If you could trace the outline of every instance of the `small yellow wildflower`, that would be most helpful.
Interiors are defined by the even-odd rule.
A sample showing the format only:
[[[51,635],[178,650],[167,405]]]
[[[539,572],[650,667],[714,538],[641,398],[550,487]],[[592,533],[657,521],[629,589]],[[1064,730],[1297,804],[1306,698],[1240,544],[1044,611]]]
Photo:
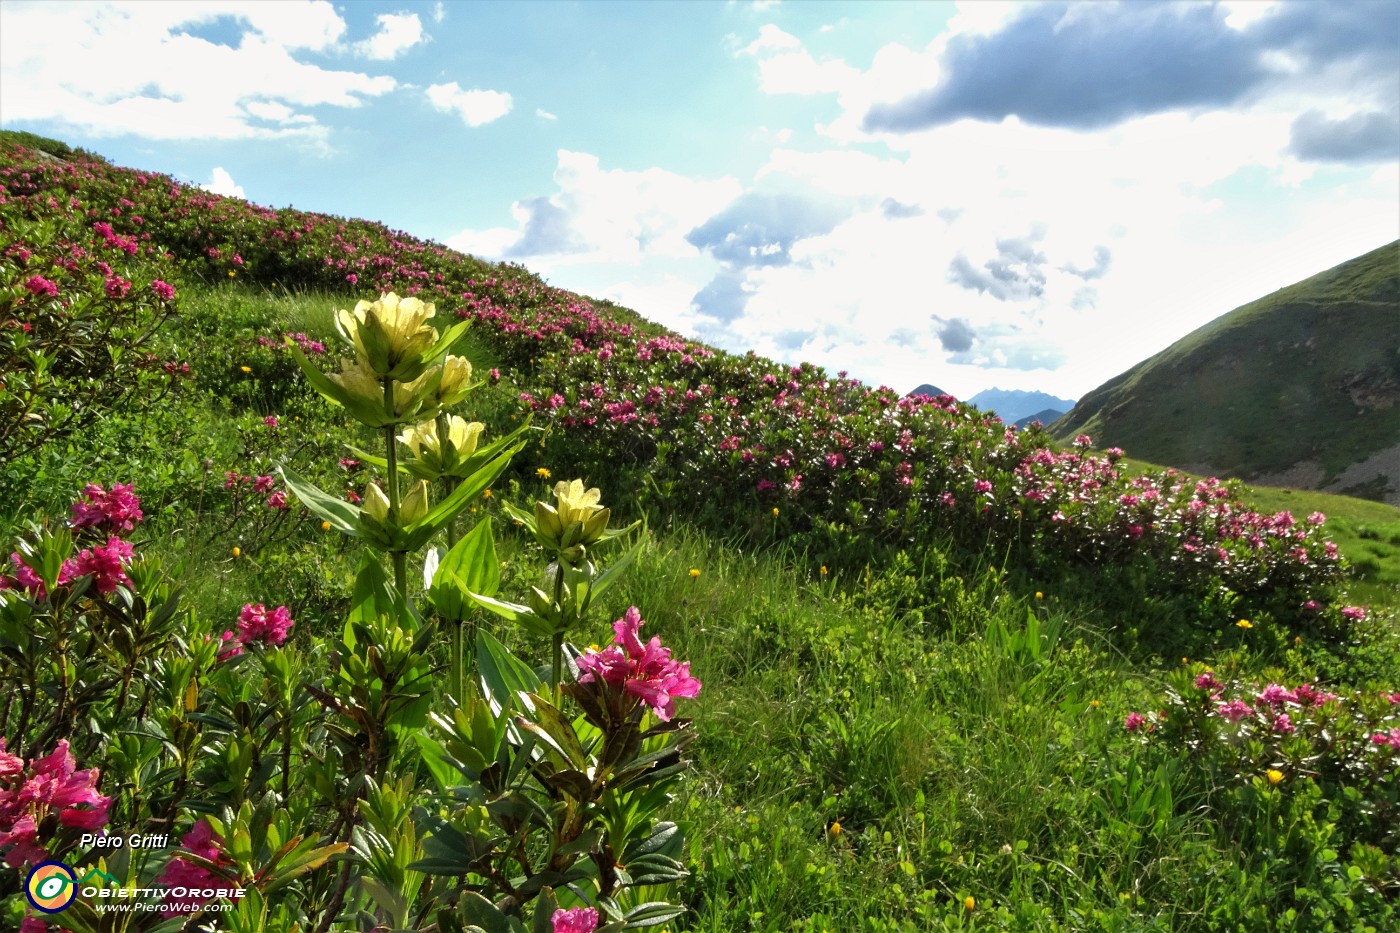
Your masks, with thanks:
[[[484,490],[482,494],[483,498],[489,499],[493,496],[492,490],[488,488],[488,489]]]
[[[697,568],[690,568],[689,574],[691,578],[698,578],[702,572]]]
[[[1249,629],[1253,627],[1252,623],[1246,619],[1240,619],[1235,623],[1238,628],[1245,629]]]
[[[1284,777],[1283,773],[1276,769],[1269,769],[1266,773],[1266,777],[1271,785],[1276,785],[1283,781]]]
[[[542,479],[549,479],[552,474],[548,468],[540,467],[535,471],[537,476]]]
[[[833,821],[828,831],[832,837],[840,836],[843,830],[839,821]]]
[[[772,514],[775,518],[779,516],[779,507],[773,507]]]
[[[239,368],[242,373],[247,374],[251,373],[252,371],[251,367],[246,365],[241,365]]]
[[[238,546],[234,546],[231,550],[231,554],[233,558],[239,558],[241,555],[241,550]]]
[[[819,572],[822,577],[827,576],[829,572],[827,566],[823,565],[820,568]]]
[[[331,530],[331,523],[328,521],[323,521],[320,527],[323,532]]]
[[[1043,599],[1043,592],[1039,591],[1035,591],[1035,599],[1039,600]]]
[[[1090,707],[1094,709],[1099,709],[1101,706],[1101,702],[1096,699],[1092,699],[1089,704]]]
[[[228,277],[233,278],[236,276],[236,272],[233,270],[229,270],[228,275]]]
[[[1300,634],[1299,636],[1295,636],[1294,643],[1296,645],[1301,645],[1303,642],[1302,636]]]
[[[964,906],[967,911],[973,911],[976,907],[976,901],[974,897],[969,895],[963,901]]]

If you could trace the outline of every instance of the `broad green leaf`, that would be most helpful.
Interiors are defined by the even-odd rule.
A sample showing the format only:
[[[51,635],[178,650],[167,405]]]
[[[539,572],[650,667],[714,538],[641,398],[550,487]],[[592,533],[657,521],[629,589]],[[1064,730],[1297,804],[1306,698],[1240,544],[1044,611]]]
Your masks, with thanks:
[[[499,715],[501,708],[518,696],[529,706],[528,694],[544,693],[544,685],[531,669],[517,658],[488,632],[478,630],[476,641],[476,652],[484,696],[489,699],[494,713]]]
[[[360,511],[358,507],[342,499],[329,495],[284,466],[279,466],[278,470],[287,486],[307,508],[331,523],[332,526],[346,534],[358,537]]]

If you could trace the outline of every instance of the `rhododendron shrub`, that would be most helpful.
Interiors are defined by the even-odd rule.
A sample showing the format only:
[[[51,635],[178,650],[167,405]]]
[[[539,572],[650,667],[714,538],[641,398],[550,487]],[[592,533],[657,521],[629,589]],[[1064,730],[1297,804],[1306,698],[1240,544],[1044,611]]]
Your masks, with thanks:
[[[144,255],[149,244],[138,238],[118,235],[105,223],[90,220],[75,199],[65,195],[61,204],[48,193],[50,182],[74,169],[61,163],[36,166],[28,173],[0,167],[0,294],[8,296],[0,304],[0,372],[27,376],[0,380],[0,463],[37,451],[41,445],[72,436],[95,423],[128,397],[161,398],[177,378],[187,375],[181,362],[152,355],[160,325],[176,311],[175,294],[152,270],[160,265]]]
[[[1207,805],[1229,843],[1285,848],[1299,888],[1316,883],[1317,873],[1336,874],[1362,886],[1346,896],[1393,897],[1399,892],[1400,800],[1395,791],[1400,784],[1400,694],[1393,691],[1333,691],[1314,683],[1263,683],[1221,676],[1198,667],[1178,670],[1159,710],[1129,713],[1123,728],[1138,735],[1146,753],[1178,758],[1195,784],[1192,806]]]

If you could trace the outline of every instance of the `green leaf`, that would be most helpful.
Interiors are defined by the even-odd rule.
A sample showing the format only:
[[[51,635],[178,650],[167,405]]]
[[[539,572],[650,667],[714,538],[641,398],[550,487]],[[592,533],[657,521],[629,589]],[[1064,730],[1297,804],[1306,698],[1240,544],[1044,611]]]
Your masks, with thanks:
[[[664,902],[650,902],[639,905],[626,913],[624,917],[629,928],[658,926],[683,915],[688,911],[685,907],[672,905]]]
[[[538,727],[538,732],[547,738],[548,744],[561,754],[570,766],[583,772],[587,766],[587,756],[583,747],[569,720],[548,700],[537,694],[532,694],[530,698],[535,708],[535,723]]]
[[[396,419],[386,416],[382,402],[374,403],[346,390],[323,373],[302,354],[298,347],[291,344],[288,348],[311,384],[318,392],[331,401],[342,406],[354,417],[363,423],[372,427],[383,427],[384,425],[396,423]]]
[[[466,601],[473,592],[492,598],[500,587],[499,562],[492,537],[490,517],[485,517],[450,549],[440,562],[428,592],[429,598],[445,617],[455,620],[465,619]]]
[[[645,544],[645,538],[638,540],[634,546],[630,548],[615,561],[599,576],[592,582],[591,595],[592,599],[597,599],[611,586],[640,554]]]
[[[553,933],[552,915],[558,908],[558,901],[551,887],[545,886],[536,901],[531,927],[531,933]]]
[[[262,887],[263,893],[271,893],[310,872],[321,867],[332,857],[344,852],[349,848],[348,843],[341,842],[328,845],[297,854],[286,861]]]
[[[474,593],[467,594],[478,604],[489,611],[509,621],[517,621],[526,616],[533,616],[534,614],[527,606],[503,601]]]
[[[459,774],[456,768],[449,762],[447,753],[442,743],[423,732],[416,732],[413,737],[419,748],[420,757],[428,769],[438,787],[439,792],[445,794],[458,783]]]
[[[356,625],[369,625],[382,616],[398,619],[402,619],[408,614],[406,605],[381,564],[370,552],[364,552],[356,576],[351,599],[351,608],[346,620],[345,639],[352,648],[356,645],[352,628]]]
[[[324,519],[330,522],[332,526],[346,534],[358,536],[359,519],[361,510],[356,506],[342,499],[329,495],[284,466],[279,466],[278,470],[287,486],[307,508]]]
[[[544,685],[531,668],[518,659],[488,632],[478,630],[476,640],[476,652],[484,696],[490,700],[493,711],[498,715],[501,708],[513,698],[520,697],[528,706],[530,702],[527,695],[544,692]]]
[[[510,457],[524,446],[524,441],[519,441],[504,452],[492,462],[464,479],[456,489],[419,519],[404,528],[407,550],[416,550],[424,545],[431,536],[443,528],[465,508],[471,500],[492,484],[509,463]]]
[[[458,902],[458,908],[470,923],[481,928],[486,933],[512,933],[508,918],[489,901],[477,893],[468,891],[462,893]]]

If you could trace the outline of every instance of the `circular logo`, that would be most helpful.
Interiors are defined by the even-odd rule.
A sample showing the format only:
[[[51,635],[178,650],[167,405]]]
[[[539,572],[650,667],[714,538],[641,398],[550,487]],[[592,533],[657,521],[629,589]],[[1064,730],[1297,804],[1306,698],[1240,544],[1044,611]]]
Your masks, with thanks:
[[[77,895],[77,880],[71,868],[62,862],[47,861],[38,864],[31,871],[26,882],[25,893],[30,904],[37,910],[47,913],[57,913],[69,907]]]

